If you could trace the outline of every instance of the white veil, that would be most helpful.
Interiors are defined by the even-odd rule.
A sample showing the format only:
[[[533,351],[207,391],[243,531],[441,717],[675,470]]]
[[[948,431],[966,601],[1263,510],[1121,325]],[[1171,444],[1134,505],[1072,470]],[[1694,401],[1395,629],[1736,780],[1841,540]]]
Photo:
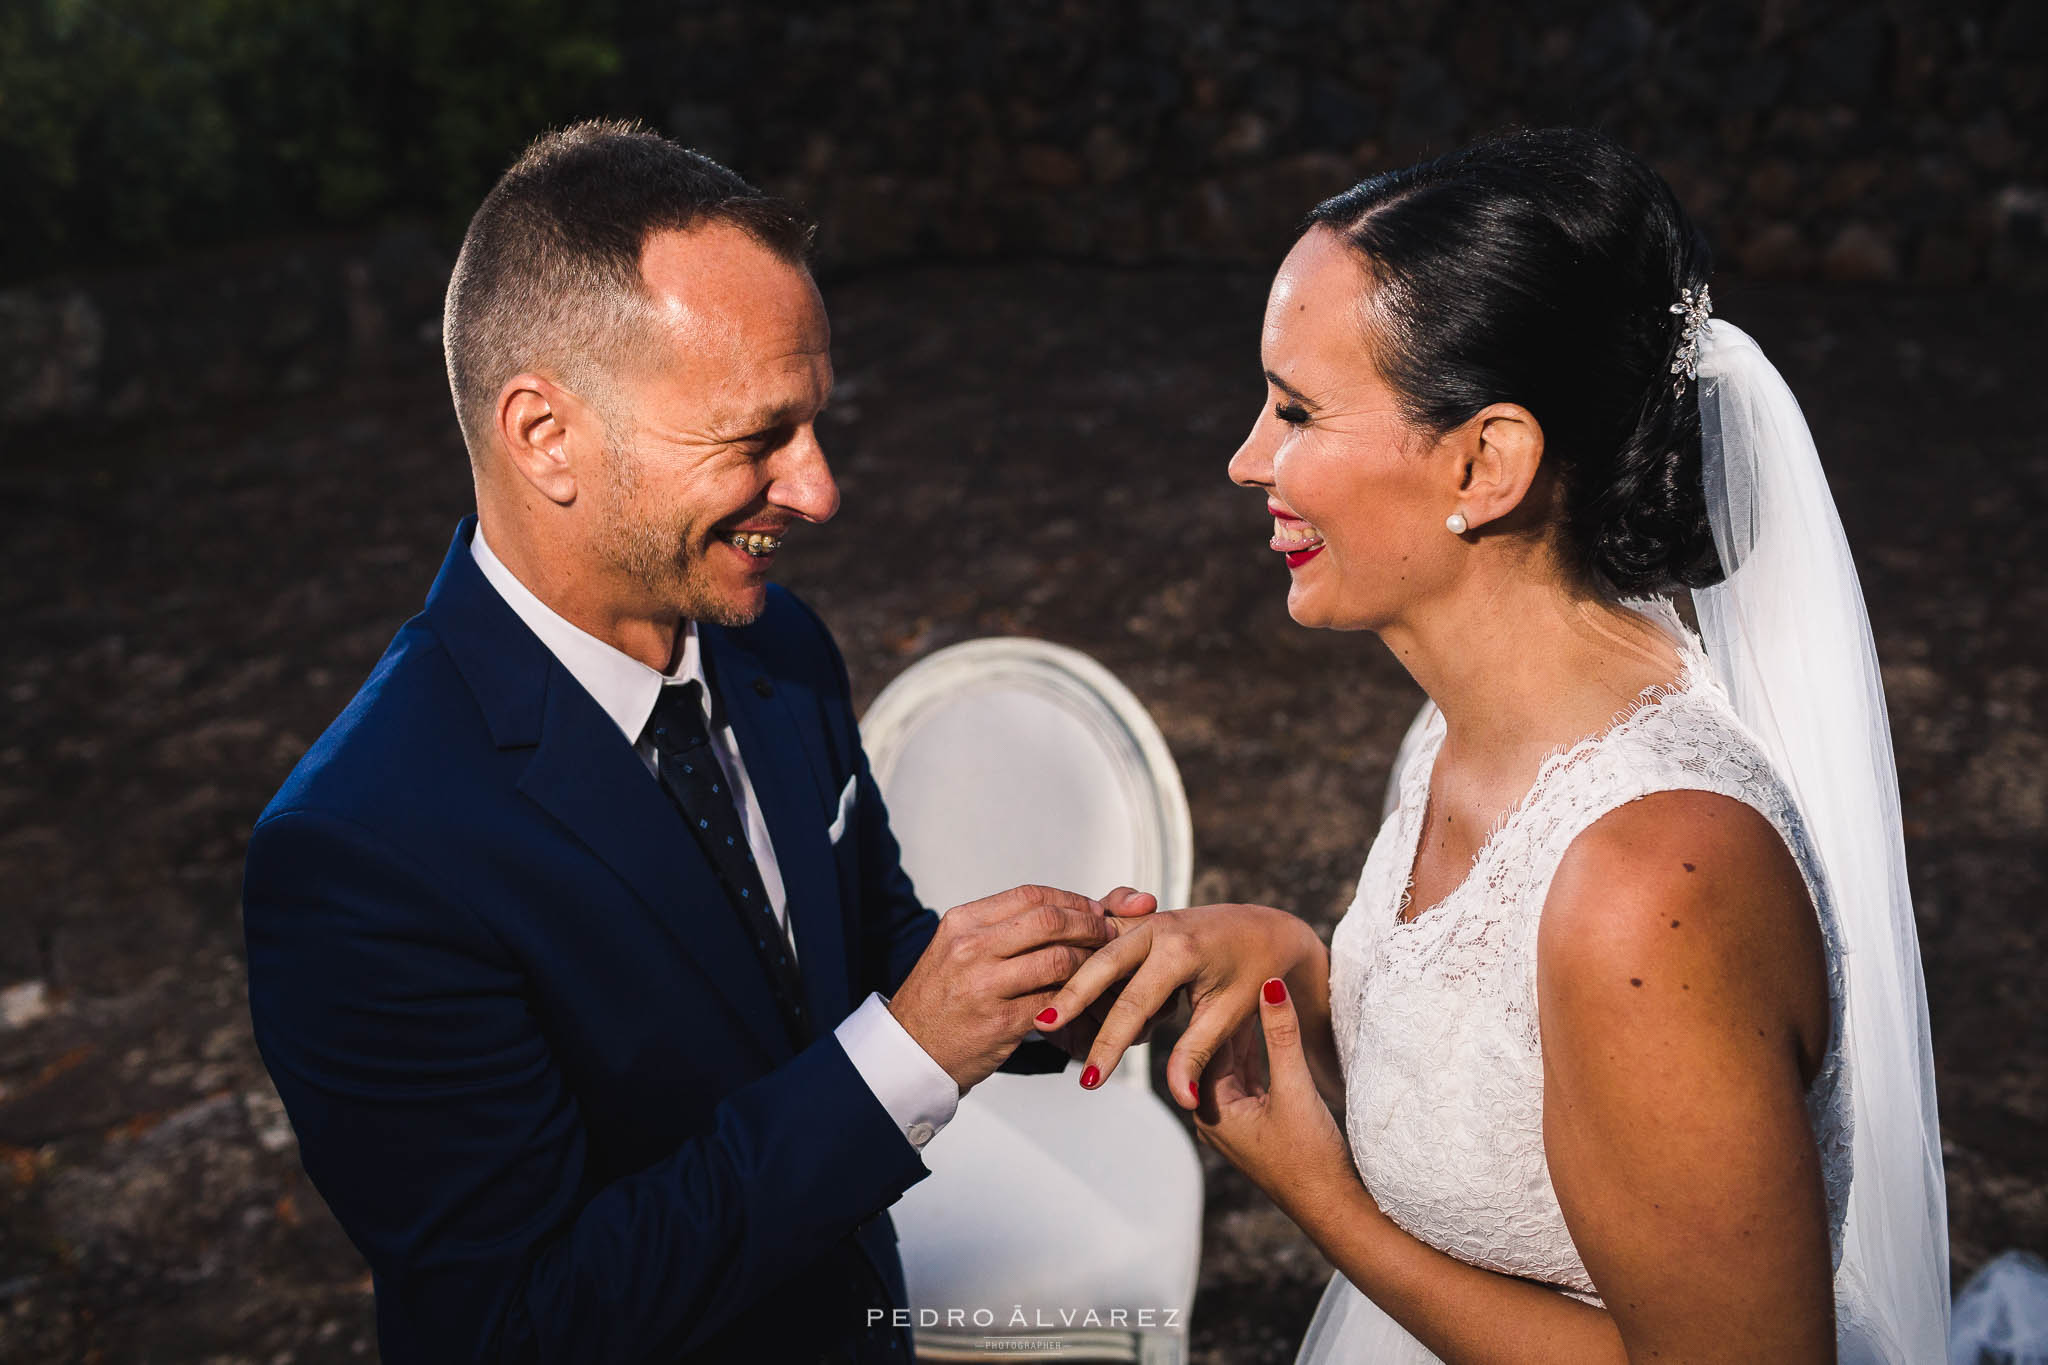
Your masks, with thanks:
[[[1726,581],[1693,593],[1705,650],[1738,715],[1756,732],[1797,802],[1820,857],[1839,919],[1846,986],[1845,1050],[1853,1110],[1853,1169],[1840,1284],[1878,1361],[1944,1361],[1950,1304],[1946,1202],[1925,989],[1904,855],[1898,790],[1880,670],[1859,581],[1825,475],[1800,407],[1780,375],[1747,333],[1713,319],[1700,332],[1698,380],[1708,512]]]

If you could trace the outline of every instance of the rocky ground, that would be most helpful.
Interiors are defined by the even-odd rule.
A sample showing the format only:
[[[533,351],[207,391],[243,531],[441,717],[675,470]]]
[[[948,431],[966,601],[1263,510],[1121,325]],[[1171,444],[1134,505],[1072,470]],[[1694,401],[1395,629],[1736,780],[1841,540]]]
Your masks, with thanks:
[[[0,545],[0,691],[0,1360],[331,1363],[375,1357],[365,1270],[306,1179],[247,1030],[237,904],[240,856],[251,819],[422,596],[467,500],[466,470],[437,373],[340,380],[308,396],[102,430],[10,432],[0,474],[13,529]],[[1256,498],[1227,484],[1222,467],[1261,399],[1254,354],[1263,279],[1254,275],[1019,267],[868,274],[831,289],[841,381],[831,440],[847,501],[839,523],[792,541],[784,576],[836,626],[864,700],[913,659],[954,640],[995,631],[1040,635],[1086,649],[1123,676],[1157,716],[1184,773],[1197,827],[1197,899],[1270,900],[1332,923],[1362,862],[1394,745],[1419,695],[1376,642],[1292,627]],[[2042,581],[2048,457],[2020,406],[2046,359],[2032,302],[1997,292],[1730,287],[1721,312],[1757,332],[1807,402],[1861,563],[1889,686],[1936,1037],[1958,1277],[2004,1246],[2048,1251],[2048,1021],[2037,1006],[2048,857],[2048,588]],[[1286,1361],[1328,1269],[1263,1198],[1213,1162],[1194,1347],[1206,1362]]]

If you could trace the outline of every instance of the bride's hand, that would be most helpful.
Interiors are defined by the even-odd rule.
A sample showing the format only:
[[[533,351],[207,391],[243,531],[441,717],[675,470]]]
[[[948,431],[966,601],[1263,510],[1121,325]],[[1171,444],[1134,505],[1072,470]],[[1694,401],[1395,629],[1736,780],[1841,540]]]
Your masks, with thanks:
[[[1283,982],[1276,977],[1263,984],[1258,1018],[1248,1020],[1231,1036],[1210,1066],[1196,1117],[1197,1136],[1239,1168],[1289,1215],[1359,1191],[1360,1184],[1345,1139],[1313,1079],[1303,1046],[1298,1014]]]
[[[1257,1008],[1261,982],[1306,968],[1310,974],[1325,972],[1322,943],[1307,924],[1282,910],[1256,905],[1217,905],[1157,913],[1119,922],[1117,939],[1097,950],[1054,997],[1049,1010],[1058,1025],[1082,1016],[1118,982],[1129,979],[1101,1018],[1088,1051],[1081,1082],[1093,1089],[1109,1077],[1127,1048],[1143,1038],[1180,989],[1187,987],[1194,1012],[1166,1064],[1169,1091],[1181,1108],[1194,1109],[1203,1068]]]
[[[1113,988],[1077,1012],[1057,1014],[1058,1024],[1047,1026],[1042,1014],[1039,1019],[1041,1036],[1076,1059],[1086,1058],[1095,1043],[1100,1026],[1117,997],[1117,990]],[[1123,928],[1123,921],[1151,915],[1158,907],[1158,897],[1121,885],[1100,897],[1100,903],[1116,928]],[[1136,1042],[1150,1041],[1151,1026],[1149,1022]]]

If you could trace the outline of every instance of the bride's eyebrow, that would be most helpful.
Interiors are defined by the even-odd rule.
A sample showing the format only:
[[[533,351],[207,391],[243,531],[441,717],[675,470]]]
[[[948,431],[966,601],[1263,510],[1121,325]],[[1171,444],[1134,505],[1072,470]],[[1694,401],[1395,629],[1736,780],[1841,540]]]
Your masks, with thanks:
[[[1267,370],[1263,372],[1268,382],[1281,391],[1298,404],[1308,408],[1314,408],[1318,404],[1271,370]]]

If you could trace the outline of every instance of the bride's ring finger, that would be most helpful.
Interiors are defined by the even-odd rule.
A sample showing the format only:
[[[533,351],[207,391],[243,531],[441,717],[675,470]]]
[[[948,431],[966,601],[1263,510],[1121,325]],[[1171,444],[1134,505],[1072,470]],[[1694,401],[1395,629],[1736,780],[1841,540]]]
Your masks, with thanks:
[[[1149,950],[1150,931],[1148,926],[1127,929],[1109,943],[1098,949],[1067,980],[1054,997],[1049,1008],[1038,1020],[1043,1027],[1060,1027],[1076,1019],[1104,993],[1142,964]]]
[[[1127,1049],[1136,1042],[1149,1022],[1172,998],[1182,983],[1182,978],[1158,957],[1148,957],[1104,1017],[1090,1050],[1088,1067],[1084,1068],[1083,1081],[1092,1088],[1108,1078]]]

